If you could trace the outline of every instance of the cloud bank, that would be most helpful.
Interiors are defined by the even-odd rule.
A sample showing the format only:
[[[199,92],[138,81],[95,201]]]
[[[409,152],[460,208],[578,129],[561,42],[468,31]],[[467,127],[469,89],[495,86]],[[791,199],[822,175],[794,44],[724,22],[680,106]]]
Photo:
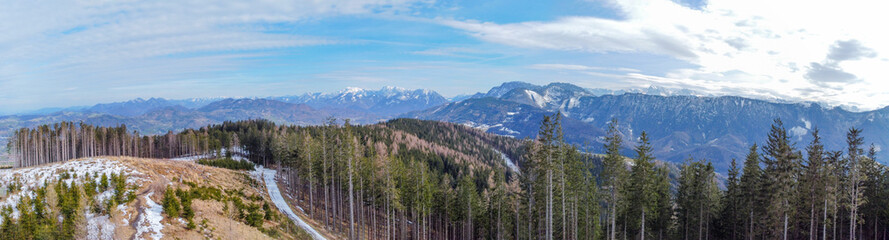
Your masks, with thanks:
[[[642,53],[666,56],[689,63],[692,67],[678,68],[661,75],[647,75],[640,73],[627,73],[617,76],[621,80],[643,85],[653,84],[687,88],[710,93],[804,101],[816,101],[836,105],[854,106],[866,109],[882,107],[889,101],[888,83],[882,79],[889,78],[889,68],[884,67],[889,61],[880,54],[889,51],[889,36],[879,29],[879,23],[889,21],[889,17],[873,1],[772,1],[758,0],[748,1],[712,0],[698,10],[667,0],[612,0],[607,3],[619,13],[617,19],[583,16],[562,17],[551,21],[534,21],[503,24],[470,20],[438,19],[441,24],[462,30],[468,35],[484,41],[521,48],[563,51],[582,51],[594,54],[625,54]],[[583,65],[583,62],[561,64]]]

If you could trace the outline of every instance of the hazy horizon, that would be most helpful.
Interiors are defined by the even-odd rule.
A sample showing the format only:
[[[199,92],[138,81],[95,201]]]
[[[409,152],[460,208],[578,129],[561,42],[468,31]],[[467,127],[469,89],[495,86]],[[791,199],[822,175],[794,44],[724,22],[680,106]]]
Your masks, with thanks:
[[[521,81],[537,84],[565,82],[588,88],[624,89],[657,86],[688,89],[706,94],[816,102],[865,110],[883,108],[889,100],[889,82],[881,81],[889,76],[884,52],[889,51],[889,37],[866,23],[889,19],[873,2],[856,1],[840,3],[800,1],[762,2],[659,0],[646,1],[622,0],[540,2],[536,1],[504,1],[351,0],[335,2],[267,1],[263,3],[191,1],[124,2],[60,1],[52,4],[13,0],[0,10],[0,58],[5,60],[0,66],[0,113],[12,113],[51,107],[83,106],[151,97],[178,99],[224,96],[278,96],[317,92],[331,92],[348,87],[375,89],[385,86],[432,89],[447,97],[484,91],[502,82]]]

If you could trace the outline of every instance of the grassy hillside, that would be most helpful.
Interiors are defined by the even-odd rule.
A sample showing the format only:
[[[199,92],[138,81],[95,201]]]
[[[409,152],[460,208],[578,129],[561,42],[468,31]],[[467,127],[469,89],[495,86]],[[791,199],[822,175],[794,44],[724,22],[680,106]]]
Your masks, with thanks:
[[[247,172],[204,166],[192,162],[121,157],[104,157],[89,159],[81,159],[12,170],[0,170],[0,184],[7,192],[0,195],[0,206],[4,207],[2,228],[3,235],[21,239],[30,237],[49,236],[59,239],[123,239],[160,237],[167,239],[302,239],[309,237],[297,227],[270,203],[263,184],[250,177]],[[172,212],[168,208],[174,201],[178,206],[178,217],[171,217]],[[30,206],[37,210],[21,211],[22,206]],[[49,219],[65,219],[59,224]]]

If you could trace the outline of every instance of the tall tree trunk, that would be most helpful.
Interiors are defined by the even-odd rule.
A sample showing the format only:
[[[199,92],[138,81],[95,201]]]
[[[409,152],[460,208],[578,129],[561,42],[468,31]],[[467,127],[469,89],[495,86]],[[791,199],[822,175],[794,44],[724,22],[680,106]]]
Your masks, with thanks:
[[[827,207],[828,201],[826,196],[825,195],[823,213],[823,217],[822,222],[823,220],[822,235],[822,240],[826,240],[827,220]]]
[[[349,233],[350,239],[355,239],[354,215],[353,188],[352,164],[353,154],[349,152],[350,156],[347,160],[348,170],[347,168],[349,181],[348,185],[349,197],[348,202],[349,200],[349,219],[350,231]]]
[[[546,233],[545,240],[553,240],[553,211],[552,207],[553,201],[553,186],[552,177],[553,173],[552,168],[552,163],[551,156],[547,156],[547,164],[548,164],[546,173],[547,183],[546,221]]]
[[[641,227],[641,240],[645,240],[645,226],[646,216],[646,212],[644,208],[644,206],[642,210]]]
[[[611,214],[610,218],[611,222],[611,231],[610,240],[615,240],[616,232],[616,209],[617,205],[615,191],[615,186],[613,183],[610,190],[611,192]]]
[[[786,212],[785,212],[783,217],[784,221],[783,234],[783,239],[786,240],[787,240],[788,221],[788,217]]]

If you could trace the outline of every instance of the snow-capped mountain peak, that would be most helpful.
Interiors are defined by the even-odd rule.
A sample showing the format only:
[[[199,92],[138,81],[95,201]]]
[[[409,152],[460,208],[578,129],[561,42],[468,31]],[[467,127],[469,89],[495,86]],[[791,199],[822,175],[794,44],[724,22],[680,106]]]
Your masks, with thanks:
[[[317,93],[310,93],[304,94],[298,97],[293,96],[277,97],[272,99],[290,103],[304,103],[314,108],[323,109],[346,109],[363,111],[383,117],[393,116],[412,111],[420,110],[444,104],[449,101],[437,93],[437,92],[425,89],[407,89],[399,87],[387,86],[377,90],[370,90],[354,87],[350,87],[333,94]]]

